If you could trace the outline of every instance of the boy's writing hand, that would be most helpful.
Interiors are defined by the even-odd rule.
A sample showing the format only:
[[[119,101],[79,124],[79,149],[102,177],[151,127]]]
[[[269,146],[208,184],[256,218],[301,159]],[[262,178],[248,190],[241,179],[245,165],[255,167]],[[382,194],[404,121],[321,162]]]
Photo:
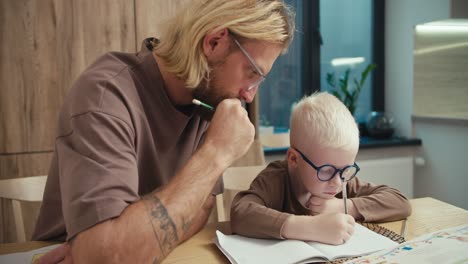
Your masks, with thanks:
[[[344,243],[350,238],[354,231],[355,220],[352,216],[341,213],[332,213],[330,214],[322,214],[315,216],[299,216],[293,215],[288,217],[283,227],[282,234],[283,238],[311,241],[315,241],[328,244],[339,245]]]

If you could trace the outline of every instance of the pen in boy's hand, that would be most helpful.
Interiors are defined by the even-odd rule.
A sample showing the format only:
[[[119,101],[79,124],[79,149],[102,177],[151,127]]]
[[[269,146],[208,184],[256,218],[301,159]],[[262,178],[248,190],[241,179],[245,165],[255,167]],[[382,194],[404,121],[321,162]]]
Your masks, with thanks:
[[[342,195],[344,203],[344,206],[345,214],[347,214],[347,192],[346,187],[347,183],[346,181],[342,181]]]
[[[196,105],[202,106],[210,110],[214,111],[214,107],[211,106],[196,99],[194,99],[193,98],[192,103]]]

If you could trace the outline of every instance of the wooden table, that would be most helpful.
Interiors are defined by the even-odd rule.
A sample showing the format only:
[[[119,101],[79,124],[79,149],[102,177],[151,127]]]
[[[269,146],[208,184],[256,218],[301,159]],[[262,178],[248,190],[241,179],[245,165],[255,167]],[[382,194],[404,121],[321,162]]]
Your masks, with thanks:
[[[431,198],[420,198],[411,200],[413,210],[412,215],[407,219],[406,240],[410,240],[418,236],[445,228],[456,226],[464,224],[468,224],[468,211],[438,200]],[[163,263],[229,263],[222,253],[219,251],[212,241],[215,236],[215,230],[218,229],[225,233],[230,233],[229,221],[220,223],[209,224],[201,231],[189,240],[179,246],[167,257]],[[52,244],[50,243],[33,241],[35,242],[0,244],[0,254],[5,254],[30,250]],[[404,225],[404,221],[396,221],[387,223],[379,224],[401,235]]]

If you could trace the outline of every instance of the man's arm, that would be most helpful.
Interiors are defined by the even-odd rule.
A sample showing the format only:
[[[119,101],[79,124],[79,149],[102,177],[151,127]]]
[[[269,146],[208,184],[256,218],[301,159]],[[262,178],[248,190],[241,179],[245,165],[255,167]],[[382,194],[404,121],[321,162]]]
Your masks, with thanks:
[[[187,240],[200,231],[206,224],[216,201],[216,197],[212,195],[209,195],[205,203],[202,207],[202,208],[194,218],[192,222],[183,223],[182,229],[186,230],[185,231],[185,237],[183,237],[181,242]]]
[[[141,200],[127,207],[119,217],[98,224],[78,234],[71,246],[74,263],[149,263],[159,263],[180,243],[188,238],[201,228],[206,220],[200,215],[204,205],[213,201],[210,192],[223,171],[234,161],[245,153],[253,140],[254,130],[253,126],[248,119],[246,111],[241,106],[239,100],[228,99],[219,104],[207,134],[203,145],[169,183],[162,188],[146,196]]]

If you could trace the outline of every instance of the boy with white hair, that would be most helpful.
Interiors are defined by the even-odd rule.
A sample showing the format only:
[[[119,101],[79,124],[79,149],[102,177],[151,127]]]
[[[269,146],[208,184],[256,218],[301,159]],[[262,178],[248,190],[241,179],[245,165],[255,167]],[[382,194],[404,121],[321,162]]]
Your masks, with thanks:
[[[344,104],[331,94],[320,92],[304,98],[294,107],[290,127],[290,147],[287,152],[286,160],[273,162],[257,176],[247,191],[240,192],[234,199],[231,210],[231,224],[233,232],[246,236],[260,238],[294,239],[320,242],[330,244],[341,244],[348,240],[354,231],[355,221],[376,222],[394,221],[407,217],[411,212],[410,204],[405,196],[397,190],[383,185],[377,185],[359,180],[356,176],[360,168],[355,162],[359,146],[359,130],[353,117]],[[342,192],[342,180],[347,183],[346,215]]]

